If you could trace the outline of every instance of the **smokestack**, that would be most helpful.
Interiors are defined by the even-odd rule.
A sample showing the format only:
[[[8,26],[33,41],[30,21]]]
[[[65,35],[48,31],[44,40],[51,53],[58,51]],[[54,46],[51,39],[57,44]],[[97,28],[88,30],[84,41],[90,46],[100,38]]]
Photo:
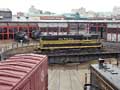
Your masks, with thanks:
[[[104,68],[103,63],[104,65],[105,60],[101,58],[99,58],[98,61],[99,65],[99,69],[103,69]]]

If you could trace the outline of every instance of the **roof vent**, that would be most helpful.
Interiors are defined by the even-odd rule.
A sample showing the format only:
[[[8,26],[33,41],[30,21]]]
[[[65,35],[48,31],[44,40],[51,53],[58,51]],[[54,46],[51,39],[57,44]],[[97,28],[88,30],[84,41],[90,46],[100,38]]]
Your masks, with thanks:
[[[119,74],[113,70],[113,71],[110,73],[114,75],[115,74]]]
[[[101,58],[98,59],[99,65],[99,69],[103,69],[104,68],[103,63],[104,65],[105,60]]]

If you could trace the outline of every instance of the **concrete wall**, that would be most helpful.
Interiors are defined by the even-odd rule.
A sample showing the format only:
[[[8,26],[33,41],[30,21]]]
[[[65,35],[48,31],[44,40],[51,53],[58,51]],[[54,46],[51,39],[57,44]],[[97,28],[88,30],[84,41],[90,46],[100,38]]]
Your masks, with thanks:
[[[32,46],[27,46],[15,48],[7,50],[2,53],[2,58],[5,59],[16,54],[29,53],[33,53],[33,52],[36,47],[35,45],[30,45]]]

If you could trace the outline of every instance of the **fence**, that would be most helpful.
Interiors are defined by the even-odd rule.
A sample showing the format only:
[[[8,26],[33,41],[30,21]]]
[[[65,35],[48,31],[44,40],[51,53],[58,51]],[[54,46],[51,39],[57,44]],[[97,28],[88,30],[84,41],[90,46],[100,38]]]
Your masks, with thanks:
[[[36,47],[40,44],[37,42],[23,43],[19,43],[15,42],[9,45],[5,45],[4,47],[0,48],[0,60],[3,60],[8,57],[15,54],[24,53],[30,53],[36,48],[38,48]]]

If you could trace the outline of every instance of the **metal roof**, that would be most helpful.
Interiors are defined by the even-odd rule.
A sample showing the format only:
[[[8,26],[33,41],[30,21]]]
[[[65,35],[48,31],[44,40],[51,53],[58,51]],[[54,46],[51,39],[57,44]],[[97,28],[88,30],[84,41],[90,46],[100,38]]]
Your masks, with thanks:
[[[91,67],[95,69],[98,73],[99,74],[103,77],[104,77],[106,81],[109,81],[106,83],[109,83],[113,85],[117,88],[119,88],[116,90],[120,90],[120,68],[114,65],[109,64],[105,64],[105,68],[100,69],[98,64],[94,64],[96,65],[91,65]]]
[[[12,11],[8,8],[0,8],[0,11]]]
[[[40,23],[120,23],[120,20],[31,20],[27,19],[29,20],[26,19],[24,20],[0,20],[0,24],[2,22],[16,22],[14,23],[21,22],[27,22],[25,23],[29,22]]]

